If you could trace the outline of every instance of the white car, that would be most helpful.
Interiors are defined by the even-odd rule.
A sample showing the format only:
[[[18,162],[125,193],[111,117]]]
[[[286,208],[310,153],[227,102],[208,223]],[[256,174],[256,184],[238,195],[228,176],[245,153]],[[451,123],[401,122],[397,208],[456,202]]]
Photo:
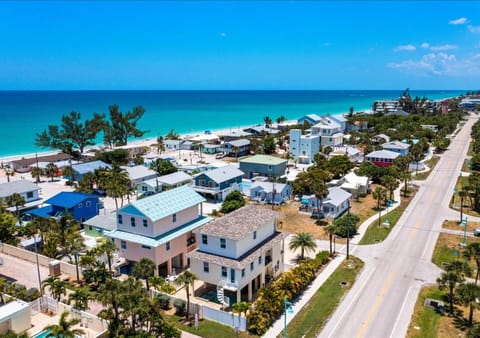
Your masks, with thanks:
[[[302,197],[302,195],[301,194],[297,194],[296,196],[295,194],[294,200],[297,201],[301,201]]]
[[[480,235],[480,228],[476,228],[474,231],[474,236],[479,237]]]

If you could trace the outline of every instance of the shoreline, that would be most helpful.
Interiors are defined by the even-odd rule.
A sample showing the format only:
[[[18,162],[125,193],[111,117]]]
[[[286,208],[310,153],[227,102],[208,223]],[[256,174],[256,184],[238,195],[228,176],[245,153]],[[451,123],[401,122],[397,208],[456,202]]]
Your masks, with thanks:
[[[19,154],[15,155],[4,156],[0,156],[0,163],[8,163],[15,160],[35,158],[37,156],[41,156],[54,155],[60,152],[59,150],[47,150],[34,153]],[[265,125],[263,124],[253,124],[255,125],[239,126],[227,128],[215,129],[205,129],[210,131],[214,135],[220,135],[232,132],[239,131],[243,130],[243,129],[260,125]],[[156,138],[149,137],[142,139],[135,139],[127,143],[127,146],[146,146],[150,147],[152,144],[156,144]],[[181,139],[191,138],[202,135],[206,135],[204,130],[202,131],[192,131],[188,133],[184,133],[178,134]],[[102,144],[98,144],[85,148],[84,152],[88,152],[89,150],[101,148],[106,147]],[[290,120],[284,122],[287,123],[296,122],[296,120]]]

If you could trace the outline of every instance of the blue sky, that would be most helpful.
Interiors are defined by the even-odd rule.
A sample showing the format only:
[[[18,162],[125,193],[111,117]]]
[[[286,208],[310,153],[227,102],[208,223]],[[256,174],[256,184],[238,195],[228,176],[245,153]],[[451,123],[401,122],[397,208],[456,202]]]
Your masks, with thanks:
[[[480,89],[480,1],[338,1],[267,1],[259,2],[209,1],[169,2],[145,1],[141,2],[89,1],[72,2],[46,1],[1,1],[0,9],[0,89],[404,89]]]

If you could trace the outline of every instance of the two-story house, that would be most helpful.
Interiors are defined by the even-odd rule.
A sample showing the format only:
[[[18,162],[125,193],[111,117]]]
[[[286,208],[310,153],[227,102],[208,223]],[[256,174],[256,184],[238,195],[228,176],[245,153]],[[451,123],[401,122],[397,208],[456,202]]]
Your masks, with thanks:
[[[154,193],[172,189],[184,185],[188,185],[192,183],[192,178],[193,177],[182,171],[177,172],[165,175],[148,180],[139,183],[137,187],[137,191],[139,194],[143,194],[147,192],[154,192]]]
[[[329,147],[339,146],[343,144],[343,134],[342,125],[336,122],[332,119],[327,117],[323,117],[320,121],[311,128],[311,135],[320,135],[320,143],[321,147],[331,146]]]
[[[215,201],[220,202],[231,192],[235,190],[240,190],[239,185],[242,181],[242,177],[244,173],[233,165],[228,165],[215,169],[206,171],[195,176],[192,187],[197,193],[214,199]]]
[[[76,221],[83,222],[99,214],[99,209],[103,207],[100,202],[98,196],[95,195],[77,192],[61,192],[44,201],[44,203],[49,205],[29,211],[29,214],[33,216],[46,218],[53,217],[59,217],[69,215]]]
[[[239,169],[244,173],[245,178],[252,178],[257,175],[261,176],[270,177],[280,177],[285,175],[287,163],[286,159],[279,158],[274,156],[258,154],[241,160],[240,161]]]
[[[410,146],[410,144],[399,141],[393,141],[382,144],[382,148],[385,150],[395,152],[403,156],[408,154]]]
[[[203,226],[196,231],[199,241],[198,250],[191,252],[187,255],[190,259],[191,270],[198,278],[206,283],[207,288],[217,289],[217,298],[220,303],[232,305],[240,301],[252,301],[257,290],[281,274],[284,268],[284,233],[278,232],[276,228],[276,220],[279,214],[266,207],[252,204],[248,204],[243,207]]]
[[[128,262],[133,263],[145,257],[151,259],[157,267],[156,274],[162,276],[174,275],[184,269],[188,264],[186,254],[197,247],[197,240],[193,231],[211,220],[211,218],[202,215],[202,203],[205,199],[187,186],[182,186],[132,202],[120,209],[117,214],[117,228],[107,234],[115,243],[119,249],[119,256],[125,258]]]

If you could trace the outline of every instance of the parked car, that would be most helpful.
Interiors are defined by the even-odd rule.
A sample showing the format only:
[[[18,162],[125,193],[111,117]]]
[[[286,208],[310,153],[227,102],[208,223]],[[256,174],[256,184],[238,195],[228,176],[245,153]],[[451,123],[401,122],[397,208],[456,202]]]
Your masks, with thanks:
[[[480,228],[476,228],[474,231],[474,236],[475,236],[479,237],[480,235]]]
[[[225,154],[216,154],[215,157],[215,159],[223,159],[225,156]]]
[[[296,196],[295,194],[294,200],[297,201],[301,201],[302,197],[302,195],[301,194],[297,194]]]

